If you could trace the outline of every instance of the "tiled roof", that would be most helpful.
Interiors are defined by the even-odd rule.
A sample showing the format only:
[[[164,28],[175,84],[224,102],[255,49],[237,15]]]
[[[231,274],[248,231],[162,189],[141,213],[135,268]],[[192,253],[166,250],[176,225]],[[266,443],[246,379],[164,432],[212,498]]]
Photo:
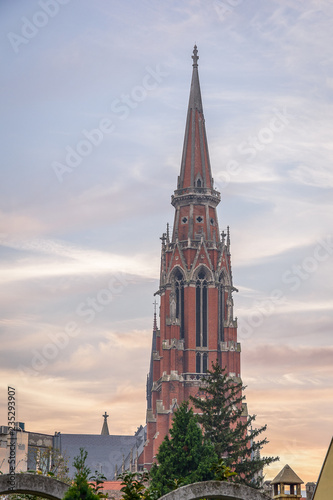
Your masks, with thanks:
[[[105,481],[103,484],[103,491],[120,491],[121,487],[121,481]]]
[[[284,466],[284,467],[278,474],[271,482],[271,484],[283,483],[290,484],[302,484],[304,483],[291,468],[288,464]]]

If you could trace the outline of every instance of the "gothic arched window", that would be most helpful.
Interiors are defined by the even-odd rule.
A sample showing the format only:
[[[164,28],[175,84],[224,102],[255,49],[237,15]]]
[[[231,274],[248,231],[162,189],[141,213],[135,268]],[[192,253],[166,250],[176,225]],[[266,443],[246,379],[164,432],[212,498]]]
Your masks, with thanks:
[[[206,276],[204,271],[200,271],[197,278],[196,283],[196,347],[207,347],[207,338],[208,316],[208,302],[207,283]]]
[[[225,299],[225,289],[223,275],[222,273],[220,276],[219,282],[218,297],[218,313],[219,335],[219,339],[220,341],[224,341],[224,321]]]
[[[208,353],[204,352],[197,352],[196,355],[196,373],[205,373],[207,372],[208,360]]]
[[[174,279],[175,294],[176,302],[176,317],[179,321],[180,327],[180,339],[184,338],[184,284],[183,275],[179,269],[175,272]]]

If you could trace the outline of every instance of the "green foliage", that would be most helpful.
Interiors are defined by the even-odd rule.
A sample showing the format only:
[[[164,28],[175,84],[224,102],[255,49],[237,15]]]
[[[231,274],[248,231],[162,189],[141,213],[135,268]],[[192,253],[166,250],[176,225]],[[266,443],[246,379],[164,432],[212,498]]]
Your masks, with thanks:
[[[94,493],[98,495],[101,498],[107,498],[109,494],[104,494],[102,490],[103,490],[104,482],[107,478],[101,473],[96,470],[94,475],[90,476],[89,481],[90,481],[90,485]]]
[[[93,489],[89,483],[88,478],[90,474],[90,469],[86,465],[86,460],[88,453],[82,448],[80,448],[80,455],[74,458],[73,465],[76,469],[76,471],[73,483],[68,490],[64,496],[63,500],[100,500],[100,496],[98,494],[94,493]]]
[[[148,472],[140,473],[133,473],[128,471],[119,475],[117,478],[122,480],[122,486],[121,490],[123,494],[123,500],[139,500],[144,498],[144,493],[147,486],[145,483],[147,483],[149,479]]]
[[[204,440],[200,426],[199,428],[197,417],[189,406],[189,402],[184,402],[174,414],[173,424],[170,430],[170,437],[166,436],[159,449],[157,456],[158,465],[154,464],[150,472],[151,482],[151,487],[157,489],[163,495],[179,486],[201,481],[213,479],[214,474],[211,470],[212,464],[217,461],[217,457],[211,444]]]
[[[230,469],[231,468],[226,466],[223,459],[219,459],[218,462],[214,463],[211,468],[211,470],[214,474],[214,479],[220,481],[226,481],[232,476],[236,476],[237,474]]]
[[[178,489],[178,488],[183,486],[186,484],[184,480],[185,479],[181,477],[179,478],[175,478],[167,479],[167,486],[169,487],[169,491],[172,491]]]
[[[203,397],[190,397],[194,405],[199,411],[198,420],[203,428],[205,436],[212,444],[219,459],[223,458],[226,467],[231,468],[237,475],[231,480],[259,488],[262,483],[262,468],[279,459],[278,457],[260,457],[260,450],[268,442],[266,438],[257,440],[258,436],[266,430],[266,425],[262,427],[253,429],[252,424],[257,416],[250,416],[242,415],[243,411],[242,403],[245,398],[241,393],[245,388],[240,381],[228,376],[225,371],[217,363],[212,365],[212,370],[208,371],[202,385],[199,390]]]
[[[161,496],[160,491],[155,488],[151,486],[148,487],[149,477],[149,473],[145,471],[146,472],[138,472],[134,473],[127,471],[118,476],[117,479],[121,479],[122,486],[121,490],[123,494],[123,500],[157,500]]]

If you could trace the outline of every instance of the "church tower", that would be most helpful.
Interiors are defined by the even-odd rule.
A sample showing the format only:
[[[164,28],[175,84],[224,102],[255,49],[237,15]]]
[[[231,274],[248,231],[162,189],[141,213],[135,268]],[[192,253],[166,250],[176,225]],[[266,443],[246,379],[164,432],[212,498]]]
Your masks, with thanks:
[[[240,345],[237,341],[237,320],[233,316],[233,301],[232,294],[235,290],[232,281],[229,228],[220,234],[216,208],[220,201],[220,194],[214,187],[209,155],[199,80],[197,46],[193,51],[193,69],[180,173],[171,203],[175,209],[172,236],[168,229],[162,236],[160,283],[158,294],[160,298],[160,327],[158,331],[155,310],[150,370],[147,379],[147,439],[142,459],[144,466],[149,469],[161,443],[171,427],[174,409],[191,395],[197,395],[200,379],[216,360],[231,376],[240,377]]]

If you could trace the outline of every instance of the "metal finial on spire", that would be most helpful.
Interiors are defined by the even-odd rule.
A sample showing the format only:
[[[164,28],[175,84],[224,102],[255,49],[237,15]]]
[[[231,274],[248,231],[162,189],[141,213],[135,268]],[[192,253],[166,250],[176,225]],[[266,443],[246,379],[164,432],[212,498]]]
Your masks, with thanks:
[[[193,67],[197,67],[198,66],[197,62],[199,58],[198,54],[197,56],[198,51],[197,49],[197,45],[194,45],[193,53],[192,57],[193,61]]]

